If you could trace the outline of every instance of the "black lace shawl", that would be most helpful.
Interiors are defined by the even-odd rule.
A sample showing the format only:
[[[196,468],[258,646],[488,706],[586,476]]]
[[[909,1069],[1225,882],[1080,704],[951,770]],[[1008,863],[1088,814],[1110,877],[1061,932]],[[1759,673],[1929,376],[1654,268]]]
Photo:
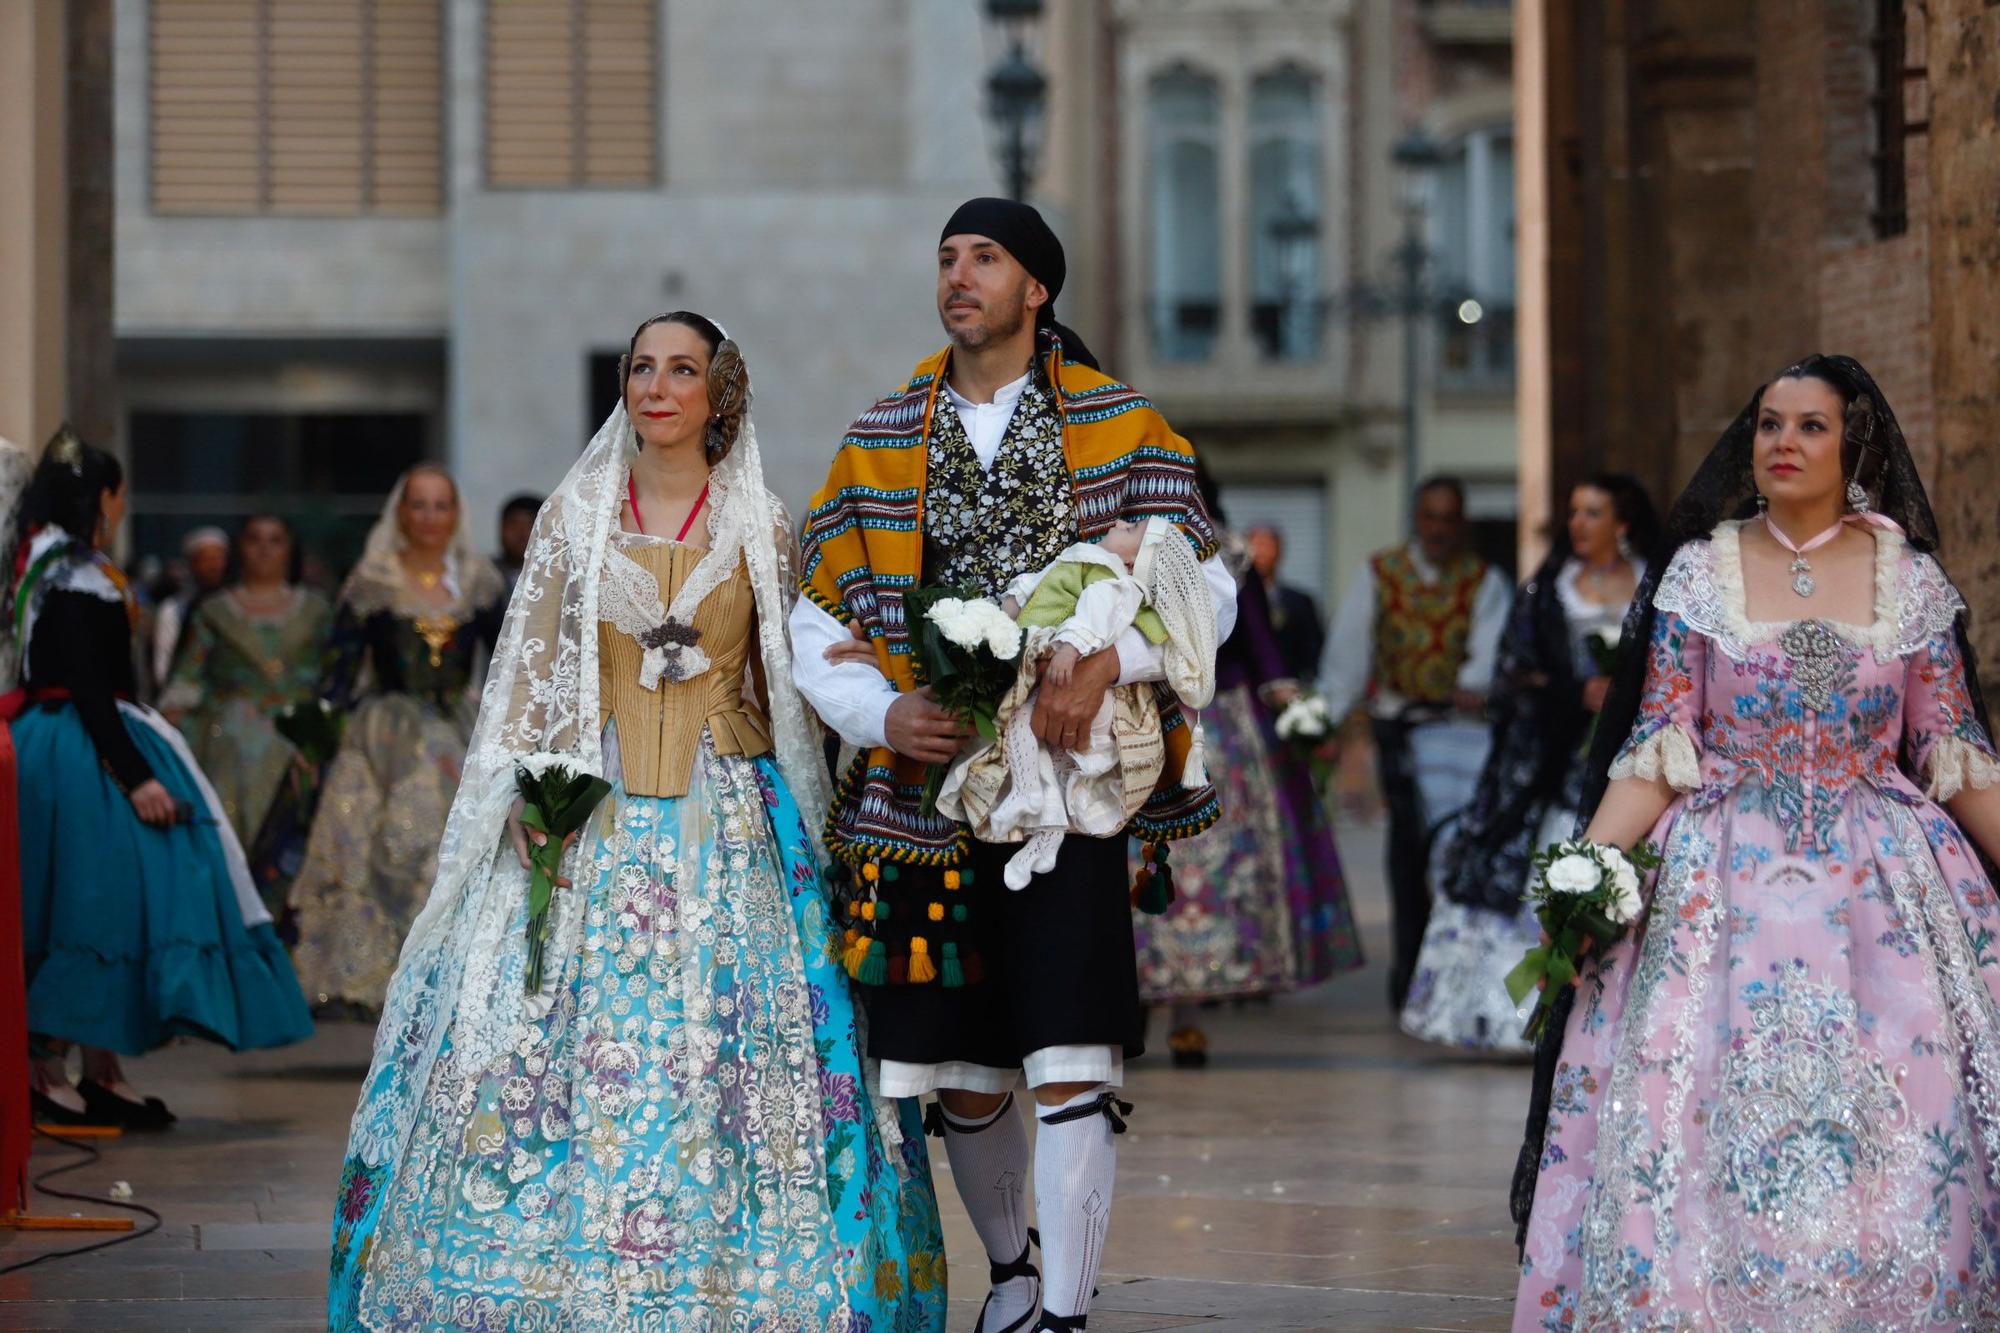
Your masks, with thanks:
[[[1759,386],[1670,509],[1660,550],[1650,554],[1648,571],[1625,618],[1619,664],[1592,749],[1582,794],[1581,823],[1588,824],[1609,785],[1609,769],[1638,718],[1656,609],[1656,590],[1673,554],[1690,541],[1707,540],[1720,522],[1756,513],[1753,459],[1756,428],[1764,387]],[[1895,416],[1873,377],[1852,357],[1816,354],[1788,367],[1772,379],[1814,377],[1834,386],[1845,402],[1844,458],[1870,495],[1872,507],[1901,526],[1911,548],[1935,556],[1939,541],[1938,527],[1919,473]],[[1558,998],[1536,1051],[1531,1105],[1511,1191],[1511,1213],[1517,1224],[1517,1243],[1524,1245],[1545,1139],[1553,1085],[1576,991],[1567,987]],[[1962,613],[1956,631],[1972,701],[1982,726],[1988,721]]]
[[[1511,915],[1519,909],[1538,828],[1550,803],[1562,799],[1590,718],[1582,706],[1569,625],[1556,583],[1570,555],[1567,542],[1561,542],[1516,594],[1499,649],[1487,705],[1492,741],[1475,796],[1460,815],[1439,850],[1439,891],[1457,903]]]

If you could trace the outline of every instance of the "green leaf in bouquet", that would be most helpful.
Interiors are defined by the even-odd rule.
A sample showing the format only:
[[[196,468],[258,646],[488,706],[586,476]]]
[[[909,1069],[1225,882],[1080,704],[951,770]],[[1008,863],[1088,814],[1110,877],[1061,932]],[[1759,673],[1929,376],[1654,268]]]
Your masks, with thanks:
[[[560,840],[581,829],[609,790],[609,783],[600,778],[584,775],[571,784],[564,794],[558,813],[551,822],[547,832],[554,838]]]
[[[1535,991],[1536,983],[1547,975],[1550,952],[1546,946],[1538,946],[1528,950],[1504,979],[1504,984],[1511,1001],[1517,1006]]]
[[[1549,957],[1545,972],[1548,987],[1552,989],[1570,984],[1577,974],[1577,969],[1570,957],[1562,953],[1554,953]]]
[[[1577,919],[1579,925],[1586,934],[1600,946],[1608,946],[1617,942],[1624,933],[1624,928],[1614,924],[1598,910],[1590,909],[1579,913]]]
[[[998,737],[996,718],[993,712],[985,710],[974,710],[972,720],[977,734],[987,741],[997,743]]]

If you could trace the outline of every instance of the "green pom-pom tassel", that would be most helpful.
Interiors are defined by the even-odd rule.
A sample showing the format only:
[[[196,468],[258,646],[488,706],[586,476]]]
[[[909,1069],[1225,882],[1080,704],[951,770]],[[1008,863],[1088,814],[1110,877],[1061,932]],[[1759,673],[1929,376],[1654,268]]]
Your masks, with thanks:
[[[900,877],[900,871],[898,866],[892,863],[884,863],[881,868],[881,878],[887,882],[896,882]]]
[[[940,984],[946,988],[959,988],[965,985],[964,971],[960,960],[956,943],[948,942],[943,945],[940,967]]]
[[[879,939],[870,943],[867,955],[857,975],[857,980],[865,985],[877,986],[885,984],[887,979],[887,960],[885,947]]]
[[[969,887],[973,885],[976,879],[975,872],[968,866],[960,868],[961,885],[965,887]]]
[[[891,904],[885,900],[877,898],[874,903],[875,911],[874,919],[878,922],[888,920],[891,915]]]
[[[968,918],[968,910],[964,904],[955,904],[951,910],[953,922],[964,923]]]
[[[1171,875],[1164,863],[1158,863],[1142,889],[1135,904],[1139,911],[1154,916],[1164,915],[1173,900],[1173,889]]]

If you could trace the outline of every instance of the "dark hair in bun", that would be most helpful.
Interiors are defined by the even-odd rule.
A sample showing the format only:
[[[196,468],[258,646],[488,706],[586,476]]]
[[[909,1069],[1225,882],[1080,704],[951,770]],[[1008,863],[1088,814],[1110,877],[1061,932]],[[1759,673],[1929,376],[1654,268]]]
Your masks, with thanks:
[[[86,547],[93,543],[101,518],[102,493],[118,491],[123,483],[123,468],[116,457],[83,441],[65,422],[48,444],[22,499],[21,533],[46,525],[58,526]]]
[[[618,370],[621,396],[628,380],[631,360],[639,337],[651,326],[664,323],[681,325],[694,331],[707,346],[711,359],[706,377],[711,419],[707,427],[705,447],[709,464],[714,465],[727,456],[739,437],[751,403],[750,379],[740,349],[711,319],[693,311],[677,310],[650,317],[635,330]]]

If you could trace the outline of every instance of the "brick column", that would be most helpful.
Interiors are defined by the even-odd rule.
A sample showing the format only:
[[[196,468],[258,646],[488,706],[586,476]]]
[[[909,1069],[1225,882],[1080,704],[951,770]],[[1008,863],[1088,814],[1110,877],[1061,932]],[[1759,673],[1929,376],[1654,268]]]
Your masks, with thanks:
[[[1990,689],[2000,681],[2000,445],[2000,331],[1993,318],[2000,305],[2000,107],[1994,100],[2000,84],[2000,11],[1986,0],[1929,0],[1928,58],[1932,116],[1929,134],[1931,311],[1935,353],[1933,380],[1939,475],[1931,496],[1938,509],[1948,567],[1972,608],[1973,639]]]

